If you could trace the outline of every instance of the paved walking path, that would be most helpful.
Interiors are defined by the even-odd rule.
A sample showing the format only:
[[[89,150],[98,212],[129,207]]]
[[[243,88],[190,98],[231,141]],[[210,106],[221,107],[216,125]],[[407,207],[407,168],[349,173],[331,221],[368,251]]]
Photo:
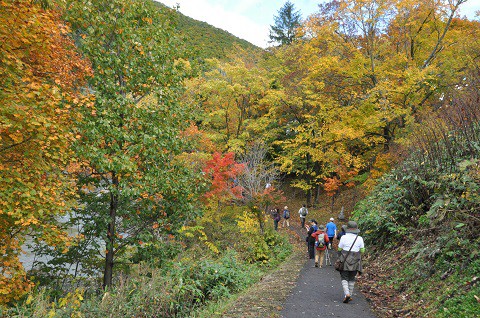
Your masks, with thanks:
[[[341,285],[341,281],[339,272],[335,271],[333,266],[324,266],[321,268],[314,267],[314,260],[308,260],[301,271],[296,285],[284,303],[280,316],[284,318],[319,317],[368,318],[372,318],[376,317],[371,310],[369,304],[365,298],[356,287],[354,291],[351,302],[347,304],[343,303],[343,291]],[[333,256],[331,260],[333,265],[335,258],[335,252],[329,254]],[[307,247],[305,244],[305,257],[307,257]]]

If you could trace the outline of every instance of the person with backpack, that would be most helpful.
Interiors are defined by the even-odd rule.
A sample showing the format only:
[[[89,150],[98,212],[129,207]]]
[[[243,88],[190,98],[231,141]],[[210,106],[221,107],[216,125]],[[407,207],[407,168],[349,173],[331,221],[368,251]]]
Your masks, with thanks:
[[[346,234],[341,237],[338,248],[339,254],[334,268],[340,271],[341,281],[344,294],[343,304],[351,301],[353,293],[356,275],[361,274],[363,270],[362,266],[361,257],[365,250],[363,237],[359,236],[359,230],[356,222],[352,221],[348,221],[346,229]]]
[[[305,227],[305,223],[306,217],[308,213],[308,209],[307,209],[305,204],[303,204],[303,205],[299,210],[299,214],[302,228]]]
[[[335,223],[333,222],[335,218],[331,217],[330,220],[331,221],[326,224],[326,232],[329,238],[329,242],[328,247],[330,250],[332,247],[333,240],[337,233],[337,227]]]
[[[315,257],[315,238],[311,235],[314,233],[318,230],[317,222],[314,219],[310,220],[310,226],[304,226],[307,230],[307,235],[306,240],[308,248],[308,254],[310,259],[314,259]]]
[[[290,225],[289,226],[290,211],[288,210],[288,206],[285,206],[283,212],[283,226],[281,227],[285,227],[285,223],[286,223],[288,228]]]
[[[275,231],[278,231],[278,226],[279,222],[281,219],[280,213],[278,208],[276,208],[272,210],[272,215],[274,223],[274,227]]]
[[[329,239],[328,235],[325,232],[325,226],[323,225],[319,225],[317,231],[312,234],[312,236],[315,240],[315,246],[316,250],[315,257],[315,267],[323,268],[322,267],[322,266],[324,262],[325,250],[326,250]]]

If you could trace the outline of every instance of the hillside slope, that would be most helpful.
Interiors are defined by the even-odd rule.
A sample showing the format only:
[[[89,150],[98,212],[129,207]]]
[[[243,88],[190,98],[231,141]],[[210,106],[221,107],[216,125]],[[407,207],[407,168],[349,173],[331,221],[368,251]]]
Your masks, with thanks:
[[[225,59],[231,51],[237,48],[249,51],[262,51],[262,49],[245,40],[241,39],[226,31],[213,26],[205,22],[199,21],[189,17],[177,11],[176,13],[178,18],[178,30],[184,40],[187,50],[194,51],[195,55],[200,58],[212,58]],[[160,7],[165,5],[158,3]]]

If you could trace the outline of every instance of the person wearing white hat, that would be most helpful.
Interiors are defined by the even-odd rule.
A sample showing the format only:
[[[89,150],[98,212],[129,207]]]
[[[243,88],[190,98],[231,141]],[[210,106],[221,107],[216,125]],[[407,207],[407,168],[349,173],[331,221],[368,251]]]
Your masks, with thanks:
[[[331,216],[330,220],[331,221],[326,224],[326,233],[329,238],[328,248],[330,249],[332,248],[333,238],[336,237],[337,233],[337,227],[335,223],[334,222],[334,218],[332,217]]]

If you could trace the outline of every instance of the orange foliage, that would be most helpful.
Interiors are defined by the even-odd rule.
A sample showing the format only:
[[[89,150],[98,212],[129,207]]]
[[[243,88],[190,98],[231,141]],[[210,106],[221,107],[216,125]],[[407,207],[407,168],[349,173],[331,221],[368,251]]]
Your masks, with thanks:
[[[31,287],[21,264],[18,259],[25,234],[38,235],[40,239],[63,250],[66,248],[66,234],[53,224],[56,215],[66,211],[70,204],[69,197],[74,191],[74,183],[63,172],[71,158],[70,145],[76,138],[73,128],[76,121],[80,120],[75,109],[79,104],[84,102],[77,89],[91,71],[88,65],[75,50],[73,42],[67,35],[69,30],[60,20],[60,13],[53,10],[45,10],[30,0],[0,1],[0,88],[0,98],[2,105],[0,112],[0,210],[0,303],[5,303],[13,299],[17,299]]]
[[[334,196],[339,190],[342,186],[351,187],[355,185],[351,179],[357,175],[358,171],[357,169],[349,170],[347,168],[343,163],[343,161],[339,161],[341,162],[337,162],[337,166],[335,171],[335,175],[333,177],[325,179],[324,188],[328,196]]]

